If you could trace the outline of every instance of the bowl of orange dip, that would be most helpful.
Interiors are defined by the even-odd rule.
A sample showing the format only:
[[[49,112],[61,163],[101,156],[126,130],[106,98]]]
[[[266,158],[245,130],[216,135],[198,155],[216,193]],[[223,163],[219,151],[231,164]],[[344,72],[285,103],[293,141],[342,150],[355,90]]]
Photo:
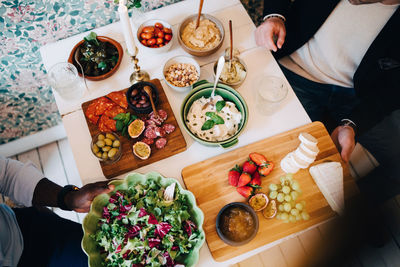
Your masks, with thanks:
[[[238,202],[234,202],[226,205],[221,209],[217,216],[216,223],[216,229],[219,236],[226,244],[233,246],[240,246],[245,244],[251,241],[256,235],[258,231],[259,225],[258,217],[255,211],[248,205],[244,203]]]

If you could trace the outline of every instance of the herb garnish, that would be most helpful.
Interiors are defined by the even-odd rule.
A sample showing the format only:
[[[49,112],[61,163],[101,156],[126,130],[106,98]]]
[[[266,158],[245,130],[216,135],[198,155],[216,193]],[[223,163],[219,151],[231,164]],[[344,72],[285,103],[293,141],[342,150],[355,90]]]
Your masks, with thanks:
[[[215,126],[213,125],[224,124],[224,122],[223,118],[218,115],[214,112],[206,112],[206,116],[210,117],[210,119],[205,122],[202,126],[201,130],[207,130],[211,129],[211,128]]]
[[[137,116],[133,115],[132,115],[128,112],[126,113],[120,113],[113,118],[115,121],[116,119],[116,130],[122,134],[124,136],[128,136],[128,127],[134,120],[138,118]]]

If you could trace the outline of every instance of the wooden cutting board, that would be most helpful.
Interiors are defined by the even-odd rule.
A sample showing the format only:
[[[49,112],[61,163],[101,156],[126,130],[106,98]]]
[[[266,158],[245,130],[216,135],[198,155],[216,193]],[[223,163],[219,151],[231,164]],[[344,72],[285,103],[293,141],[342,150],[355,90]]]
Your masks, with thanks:
[[[318,146],[320,151],[313,165],[327,161],[338,161],[342,163],[344,174],[344,186],[346,199],[357,194],[358,190],[349,173],[347,166],[342,162],[339,154],[323,124],[318,121],[295,129],[257,142],[184,168],[181,175],[186,186],[195,196],[199,207],[204,212],[205,218],[203,227],[206,234],[206,240],[212,255],[216,261],[224,261],[272,242],[294,234],[333,217],[336,213],[332,210],[307,170],[301,170],[293,176],[298,181],[303,192],[297,201],[306,200],[306,211],[310,214],[310,220],[293,223],[284,223],[280,220],[274,219],[265,219],[259,211],[259,230],[255,238],[245,245],[238,247],[229,246],[222,241],[217,234],[215,224],[217,215],[221,208],[230,202],[246,202],[245,198],[238,194],[235,187],[229,185],[227,177],[229,170],[237,164],[242,165],[247,159],[250,152],[260,152],[275,163],[275,168],[270,174],[262,179],[262,192],[267,193],[269,184],[279,182],[279,178],[285,174],[280,167],[280,161],[286,154],[294,150],[300,143],[298,136],[300,132],[308,132],[318,139]]]
[[[173,112],[163,88],[158,78],[150,81],[152,83],[157,87],[159,95],[159,100],[156,108],[165,110],[168,115],[167,119],[164,123],[168,123],[172,124],[176,127],[175,131],[166,136],[167,142],[166,146],[162,149],[157,149],[153,143],[151,146],[151,155],[147,160],[142,160],[133,155],[132,148],[133,144],[137,141],[141,139],[142,135],[137,139],[133,139],[119,135],[122,146],[122,154],[120,160],[110,165],[100,161],[101,168],[106,178],[111,178],[127,172],[152,163],[171,156],[186,150],[186,142],[183,136]],[[90,133],[92,137],[100,132],[97,125],[92,124],[85,116]],[[93,100],[81,104],[84,115],[89,105]],[[132,110],[128,108],[129,113],[136,115],[141,118],[145,118],[147,114],[137,114]],[[127,91],[127,88],[120,91]]]

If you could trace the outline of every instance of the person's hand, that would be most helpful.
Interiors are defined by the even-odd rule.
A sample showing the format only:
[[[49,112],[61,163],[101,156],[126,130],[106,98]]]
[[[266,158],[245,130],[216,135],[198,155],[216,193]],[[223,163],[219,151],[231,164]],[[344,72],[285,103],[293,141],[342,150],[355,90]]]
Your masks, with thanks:
[[[342,159],[347,163],[350,159],[351,154],[353,151],[355,147],[355,133],[353,128],[349,126],[337,126],[339,127],[335,128],[331,135],[331,137],[337,148],[340,151]]]
[[[275,17],[270,17],[257,28],[255,32],[255,38],[257,46],[263,46],[272,51],[276,52],[278,48],[280,49],[285,42],[286,30],[283,20],[279,18]],[[274,38],[276,38],[276,43],[275,45]]]
[[[113,185],[108,185],[109,181],[103,181],[101,182],[91,183],[84,186],[78,191],[72,191],[68,193],[65,197],[65,202],[67,206],[77,212],[88,212],[91,204],[93,200],[97,195],[111,192],[116,187]]]

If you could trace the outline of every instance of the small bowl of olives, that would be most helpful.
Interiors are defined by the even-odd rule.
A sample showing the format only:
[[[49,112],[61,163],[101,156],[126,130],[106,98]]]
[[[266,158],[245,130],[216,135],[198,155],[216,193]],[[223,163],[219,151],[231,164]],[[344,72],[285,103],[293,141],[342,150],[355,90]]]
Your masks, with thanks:
[[[105,133],[99,133],[93,137],[91,144],[91,150],[93,154],[99,160],[105,163],[110,164],[116,162],[120,159],[122,152],[122,148],[121,143],[119,138],[117,134],[110,132]]]
[[[138,113],[143,114],[147,114],[151,112],[152,110],[151,103],[149,97],[145,91],[144,92],[144,87],[147,86],[151,87],[152,91],[152,96],[154,103],[155,106],[157,106],[159,98],[157,87],[152,83],[148,82],[139,82],[134,84],[127,90],[126,94],[128,105],[132,110]]]

